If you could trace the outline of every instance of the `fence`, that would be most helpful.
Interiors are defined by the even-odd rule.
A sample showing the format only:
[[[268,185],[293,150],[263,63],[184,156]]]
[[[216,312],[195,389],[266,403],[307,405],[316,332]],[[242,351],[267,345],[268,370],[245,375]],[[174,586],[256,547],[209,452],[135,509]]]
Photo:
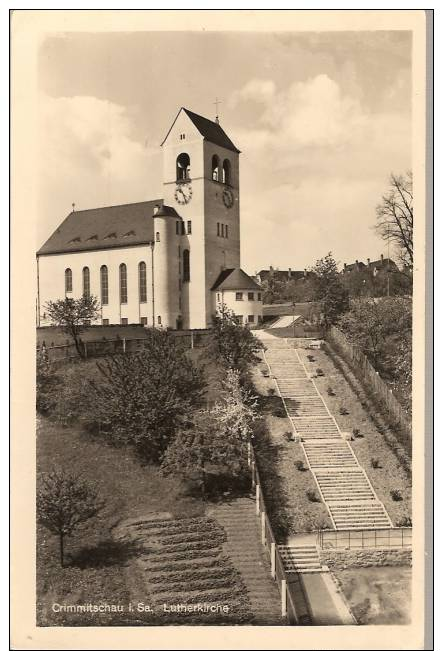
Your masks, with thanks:
[[[348,549],[379,548],[412,548],[412,528],[387,528],[385,529],[355,530],[320,530],[318,534],[318,544],[321,549]]]
[[[255,490],[256,504],[256,515],[260,518],[261,530],[261,541],[268,555],[271,568],[271,575],[277,583],[281,598],[281,607],[282,617],[287,617],[288,623],[292,625],[309,623],[311,619],[307,598],[304,592],[304,587],[297,574],[288,574],[285,569],[267,512],[263,493],[261,487],[260,478],[253,449],[249,443],[248,463],[251,469],[252,477],[252,485]],[[296,592],[302,593],[301,603],[296,603]]]
[[[411,429],[411,423],[404,410],[393,394],[391,389],[385,383],[371,364],[363,352],[356,346],[350,343],[342,332],[333,326],[328,331],[327,338],[340,349],[346,358],[353,366],[357,371],[362,373],[365,379],[382,399],[391,415],[398,423],[410,433]]]
[[[80,341],[80,347],[84,357],[101,357],[121,353],[133,353],[142,351],[147,345],[150,340],[146,337],[134,337],[128,338],[124,337],[118,338],[96,340]],[[55,345],[53,344],[47,345],[44,340],[41,345],[37,347],[37,353],[44,348],[50,362],[60,363],[80,359],[77,350],[74,344],[67,341],[67,344]],[[170,335],[178,342],[189,348],[198,348],[204,346],[209,336],[209,330],[202,330],[200,331],[171,331]]]

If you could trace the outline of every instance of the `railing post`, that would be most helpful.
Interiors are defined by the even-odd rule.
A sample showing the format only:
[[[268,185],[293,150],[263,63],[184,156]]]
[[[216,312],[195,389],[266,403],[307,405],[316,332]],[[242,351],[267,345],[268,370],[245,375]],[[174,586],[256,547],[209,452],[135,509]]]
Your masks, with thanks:
[[[262,544],[265,545],[266,543],[266,528],[265,513],[263,510],[261,513],[261,534]]]
[[[255,466],[255,462],[253,461],[251,462],[252,474],[252,487],[254,488],[256,485]]]
[[[281,585],[281,601],[282,617],[285,617],[287,614],[287,605],[286,584],[286,580],[282,578]]]
[[[126,351],[126,339],[124,336],[122,340],[123,349],[123,353],[127,352]]]
[[[271,542],[270,548],[271,558],[271,574],[274,579],[275,579],[276,573],[276,546],[275,542]]]
[[[260,488],[259,484],[256,484],[256,515],[259,515],[260,513]]]
[[[194,347],[194,334],[192,330],[191,332],[191,349],[195,348]]]
[[[250,441],[248,441],[247,448],[247,458],[248,466],[251,466],[251,445]]]
[[[87,345],[86,341],[82,342],[84,343],[84,349],[85,359],[87,356]]]

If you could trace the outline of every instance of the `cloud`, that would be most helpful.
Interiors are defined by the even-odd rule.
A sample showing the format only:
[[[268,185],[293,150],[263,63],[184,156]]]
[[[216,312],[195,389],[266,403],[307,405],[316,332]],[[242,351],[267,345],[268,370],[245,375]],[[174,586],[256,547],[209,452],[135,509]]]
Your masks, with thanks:
[[[276,90],[275,82],[271,80],[252,79],[241,89],[232,94],[229,101],[230,107],[234,107],[244,100],[251,100],[257,102],[269,102],[274,97]]]
[[[40,199],[39,204],[39,230],[43,241],[71,209],[71,202],[75,202],[77,209],[145,200],[161,195],[160,166],[155,164],[155,160],[161,156],[160,150],[147,147],[132,136],[132,120],[126,108],[117,104],[89,96],[79,96],[54,98],[42,94],[39,99],[40,159],[42,163],[39,170]]]

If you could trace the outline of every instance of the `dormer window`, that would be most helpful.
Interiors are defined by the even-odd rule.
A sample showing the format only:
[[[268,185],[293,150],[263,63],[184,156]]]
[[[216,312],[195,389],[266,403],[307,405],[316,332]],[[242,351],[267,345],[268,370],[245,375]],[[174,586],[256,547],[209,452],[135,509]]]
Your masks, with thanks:
[[[182,153],[177,157],[176,164],[176,177],[177,181],[190,180],[190,156],[186,153]]]
[[[72,239],[68,242],[69,244],[73,243],[77,243],[81,242],[81,238],[80,237],[76,237]]]
[[[131,230],[129,231],[123,235],[124,238],[132,236],[135,236],[135,231],[133,230]]]
[[[96,234],[91,236],[85,241],[91,241],[98,240],[98,236]]]
[[[116,239],[117,237],[117,236],[116,232],[111,232],[113,233],[110,233],[104,237],[105,241],[107,239]]]
[[[185,136],[186,137],[184,133],[181,133],[179,137],[181,141],[182,140],[185,140]]]

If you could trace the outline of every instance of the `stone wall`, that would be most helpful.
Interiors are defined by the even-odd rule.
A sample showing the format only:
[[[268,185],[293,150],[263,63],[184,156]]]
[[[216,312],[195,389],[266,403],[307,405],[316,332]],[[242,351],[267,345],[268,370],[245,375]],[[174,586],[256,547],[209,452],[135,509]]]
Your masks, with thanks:
[[[412,563],[412,550],[409,548],[389,549],[364,549],[346,550],[328,549],[320,550],[320,556],[322,565],[326,565],[333,569],[346,569],[352,567],[391,566],[410,566]]]

